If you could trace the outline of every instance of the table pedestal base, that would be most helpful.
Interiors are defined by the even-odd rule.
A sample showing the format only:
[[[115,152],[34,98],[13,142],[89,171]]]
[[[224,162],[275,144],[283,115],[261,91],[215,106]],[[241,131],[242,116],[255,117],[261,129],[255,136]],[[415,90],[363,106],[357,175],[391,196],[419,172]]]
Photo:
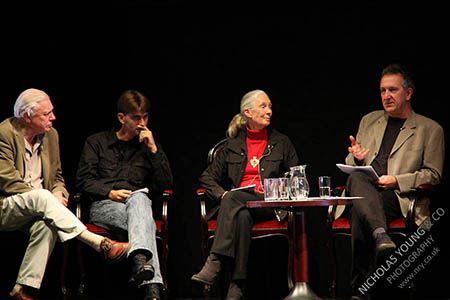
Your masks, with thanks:
[[[297,282],[291,290],[288,296],[283,299],[284,300],[321,300],[321,298],[317,296],[309,286],[307,282]]]

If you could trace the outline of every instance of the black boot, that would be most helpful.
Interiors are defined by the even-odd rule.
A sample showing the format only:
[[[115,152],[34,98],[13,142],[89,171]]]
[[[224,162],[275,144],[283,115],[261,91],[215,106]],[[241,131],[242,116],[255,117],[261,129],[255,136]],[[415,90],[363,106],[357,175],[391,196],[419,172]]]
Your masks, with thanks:
[[[148,259],[147,256],[141,253],[138,253],[133,255],[131,259],[133,264],[132,271],[132,282],[137,285],[139,286],[143,281],[148,281],[152,279],[153,279],[155,271],[153,266],[152,265],[148,263]]]
[[[198,282],[209,285],[213,285],[217,280],[221,269],[221,262],[218,255],[211,253],[208,257],[205,263],[205,264],[200,272],[194,275],[193,275],[191,279]]]
[[[382,258],[390,254],[396,249],[396,245],[395,244],[391,239],[389,235],[385,232],[383,232],[378,234],[375,240],[376,246],[376,257],[378,258]]]
[[[160,285],[156,283],[151,283],[153,284],[144,285],[144,300],[160,300]]]

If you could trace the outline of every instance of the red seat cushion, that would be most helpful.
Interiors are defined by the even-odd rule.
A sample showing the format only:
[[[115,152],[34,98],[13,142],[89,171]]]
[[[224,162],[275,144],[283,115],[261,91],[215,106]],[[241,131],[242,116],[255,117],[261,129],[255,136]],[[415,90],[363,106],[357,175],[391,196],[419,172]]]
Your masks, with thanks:
[[[105,229],[101,227],[91,224],[85,224],[88,230],[91,232],[102,235],[107,235],[108,233],[109,232]],[[162,221],[158,220],[155,221],[156,224],[156,228],[157,232],[161,231],[161,229]]]
[[[253,225],[252,229],[287,229],[287,221],[284,221],[284,222],[280,224],[277,220],[269,220],[267,221],[259,222]]]
[[[100,234],[103,235],[108,234],[107,230],[101,227],[91,224],[86,224],[87,229],[91,232],[96,234]]]
[[[334,229],[350,229],[350,223],[348,218],[338,218],[333,222],[332,227]]]
[[[404,218],[398,218],[400,219],[396,219],[390,222],[388,227],[391,228],[406,228],[406,219]]]
[[[261,229],[287,229],[287,221],[285,221],[281,224],[275,220],[269,220],[267,221],[259,222],[253,225],[252,229],[256,230]],[[216,227],[216,222],[217,221],[213,220],[212,221],[208,221],[208,230],[211,231],[215,231]]]
[[[337,218],[333,223],[332,228],[335,229],[349,229],[350,227],[350,223],[348,218]],[[405,218],[400,218],[394,220],[389,223],[388,228],[405,228],[406,226],[406,222]]]

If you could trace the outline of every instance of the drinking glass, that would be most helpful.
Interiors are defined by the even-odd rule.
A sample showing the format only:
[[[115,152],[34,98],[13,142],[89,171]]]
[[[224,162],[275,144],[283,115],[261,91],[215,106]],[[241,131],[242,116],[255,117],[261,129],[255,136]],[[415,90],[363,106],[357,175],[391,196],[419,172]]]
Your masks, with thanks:
[[[319,179],[319,196],[322,197],[330,197],[331,195],[331,177],[329,176],[320,176]]]
[[[278,200],[279,192],[279,179],[277,178],[265,178],[264,181],[264,200],[267,201],[274,201]]]

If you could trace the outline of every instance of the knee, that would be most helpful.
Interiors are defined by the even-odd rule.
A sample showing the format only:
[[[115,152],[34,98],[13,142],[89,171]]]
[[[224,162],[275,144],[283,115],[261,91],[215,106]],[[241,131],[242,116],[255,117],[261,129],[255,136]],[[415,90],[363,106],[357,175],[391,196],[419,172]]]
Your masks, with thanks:
[[[29,192],[29,193],[32,197],[37,198],[44,199],[48,199],[50,197],[54,197],[52,193],[48,190],[44,189],[35,189]]]
[[[28,194],[28,198],[34,203],[38,205],[41,203],[46,204],[50,201],[57,200],[55,196],[49,191],[45,189],[34,189],[36,190],[29,191]]]
[[[127,204],[130,205],[143,205],[151,207],[152,203],[151,199],[147,196],[147,194],[142,192],[138,192],[138,193],[131,195],[127,201]]]
[[[251,226],[253,222],[252,223],[252,218],[250,213],[247,209],[243,209],[239,211],[236,217],[237,217],[238,222],[241,224],[247,224],[250,226]]]
[[[223,210],[227,210],[231,209],[231,205],[234,200],[233,199],[232,195],[229,194],[231,193],[228,193],[221,199],[220,204],[220,209]]]
[[[364,183],[369,182],[369,178],[364,173],[360,172],[353,172],[348,176],[346,185],[347,189],[351,189],[352,186],[360,184],[364,182]]]

